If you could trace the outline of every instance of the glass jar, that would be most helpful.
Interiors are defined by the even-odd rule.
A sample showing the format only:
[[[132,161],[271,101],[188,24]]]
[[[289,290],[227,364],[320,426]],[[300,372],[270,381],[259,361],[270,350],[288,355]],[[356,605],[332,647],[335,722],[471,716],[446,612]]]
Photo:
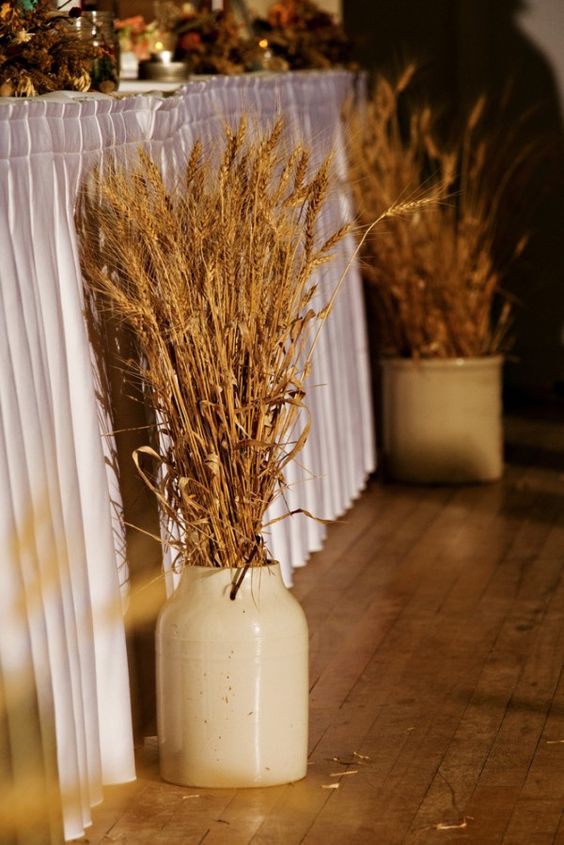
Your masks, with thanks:
[[[90,72],[91,76],[91,88],[107,93],[118,88],[119,80],[119,66],[120,60],[118,35],[114,26],[114,16],[112,12],[106,11],[85,11],[78,18],[74,19],[74,26],[81,38],[86,39],[99,49],[99,56],[93,60]]]

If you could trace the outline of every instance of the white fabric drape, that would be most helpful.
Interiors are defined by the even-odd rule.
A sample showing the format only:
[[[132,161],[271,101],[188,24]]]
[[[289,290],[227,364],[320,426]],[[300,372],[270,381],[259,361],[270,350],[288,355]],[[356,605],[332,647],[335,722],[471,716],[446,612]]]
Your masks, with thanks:
[[[10,698],[11,683],[27,676],[37,700],[37,721],[43,738],[45,771],[51,771],[54,730],[66,838],[79,836],[90,820],[90,807],[101,798],[101,785],[134,778],[128,679],[120,593],[127,576],[121,554],[121,527],[114,517],[120,491],[109,458],[111,442],[100,434],[108,429],[102,407],[98,405],[89,344],[84,324],[73,207],[81,177],[103,154],[130,154],[141,143],[167,168],[176,168],[196,138],[207,142],[221,136],[225,119],[235,122],[245,112],[265,123],[281,112],[287,116],[289,135],[314,147],[318,159],[336,144],[337,165],[345,176],[340,107],[351,86],[351,75],[340,72],[205,79],[189,84],[170,97],[48,97],[28,101],[0,100],[0,473],[0,528],[4,558],[0,571],[0,674],[8,717],[18,697]],[[336,518],[348,508],[374,466],[373,429],[369,391],[368,354],[359,274],[353,268],[321,336],[310,381],[309,402],[313,420],[312,435],[300,461],[308,473],[295,466],[289,474],[288,506],[305,508],[324,518]],[[273,525],[267,537],[273,556],[281,562],[286,581],[323,542],[324,528],[298,515]],[[345,188],[333,194],[321,224],[329,232],[351,213]],[[347,260],[347,254],[320,277],[320,297],[332,290]],[[285,511],[281,501],[272,508],[273,517]],[[350,256],[355,245],[349,241],[345,251]]]

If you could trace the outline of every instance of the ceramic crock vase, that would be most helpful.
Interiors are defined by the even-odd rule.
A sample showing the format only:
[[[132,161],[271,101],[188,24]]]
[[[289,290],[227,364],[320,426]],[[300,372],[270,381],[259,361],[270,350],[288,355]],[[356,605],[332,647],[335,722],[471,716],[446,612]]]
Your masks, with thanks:
[[[157,710],[160,768],[164,781],[198,787],[250,787],[275,785],[299,780],[306,775],[308,732],[308,627],[302,608],[284,585],[278,563],[250,568],[234,600],[229,599],[233,580],[239,569],[187,566],[183,571],[178,588],[163,606],[157,622]]]
[[[501,382],[502,356],[488,356],[479,358],[433,359],[382,359],[382,432],[384,465],[387,476],[400,481],[426,483],[453,483],[494,481],[501,477],[503,470],[503,444]]]

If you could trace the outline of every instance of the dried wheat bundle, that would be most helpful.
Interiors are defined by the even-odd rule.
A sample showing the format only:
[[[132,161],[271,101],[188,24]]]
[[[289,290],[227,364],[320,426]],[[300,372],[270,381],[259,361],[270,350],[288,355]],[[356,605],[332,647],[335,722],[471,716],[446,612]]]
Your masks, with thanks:
[[[97,172],[81,195],[77,211],[83,275],[88,288],[95,291],[100,306],[127,323],[140,345],[137,371],[156,416],[158,435],[136,458],[144,479],[153,487],[171,527],[168,543],[178,551],[183,563],[216,566],[261,565],[269,556],[260,539],[265,512],[283,478],[284,467],[304,445],[309,426],[303,410],[304,385],[317,326],[327,315],[326,301],[319,306],[312,274],[327,262],[347,230],[346,225],[320,243],[316,234],[319,215],[329,188],[331,163],[327,158],[312,176],[308,151],[300,146],[285,155],[281,120],[265,138],[250,141],[243,121],[235,133],[227,129],[223,155],[216,164],[195,143],[181,177],[169,188],[153,160],[143,152],[131,168],[114,167]]]
[[[477,102],[456,144],[447,146],[438,143],[433,133],[433,116],[429,107],[420,108],[404,121],[397,104],[415,72],[411,65],[394,86],[382,76],[376,82],[373,97],[350,114],[349,152],[351,180],[361,223],[371,220],[398,198],[416,193],[422,182],[429,193],[445,198],[418,214],[390,219],[386,232],[372,232],[363,249],[365,272],[379,317],[384,354],[412,357],[462,357],[495,354],[505,349],[511,309],[509,299],[501,294],[501,269],[492,258],[500,199],[512,168],[507,162],[503,176],[493,188],[493,162],[499,163],[499,152],[494,152],[490,141],[478,138],[477,131],[485,101]],[[522,249],[523,240],[512,247],[514,255]]]

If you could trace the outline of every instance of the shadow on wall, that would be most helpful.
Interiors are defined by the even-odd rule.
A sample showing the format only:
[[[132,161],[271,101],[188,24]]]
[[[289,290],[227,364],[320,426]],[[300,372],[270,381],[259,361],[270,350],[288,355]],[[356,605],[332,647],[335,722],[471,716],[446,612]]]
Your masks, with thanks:
[[[509,398],[536,400],[564,390],[564,132],[559,94],[553,68],[541,48],[530,39],[519,19],[529,6],[535,14],[547,14],[538,0],[452,0],[383,0],[376,4],[355,0],[344,0],[345,27],[357,45],[357,58],[368,68],[395,75],[409,60],[415,60],[419,68],[417,94],[444,112],[447,123],[464,117],[480,94],[486,93],[490,107],[488,131],[499,136],[503,143],[513,138],[516,151],[532,145],[520,178],[509,192],[500,214],[500,238],[514,227],[530,232],[529,243],[518,263],[513,265],[507,285],[522,303],[515,313],[513,359],[506,368],[506,386]]]

